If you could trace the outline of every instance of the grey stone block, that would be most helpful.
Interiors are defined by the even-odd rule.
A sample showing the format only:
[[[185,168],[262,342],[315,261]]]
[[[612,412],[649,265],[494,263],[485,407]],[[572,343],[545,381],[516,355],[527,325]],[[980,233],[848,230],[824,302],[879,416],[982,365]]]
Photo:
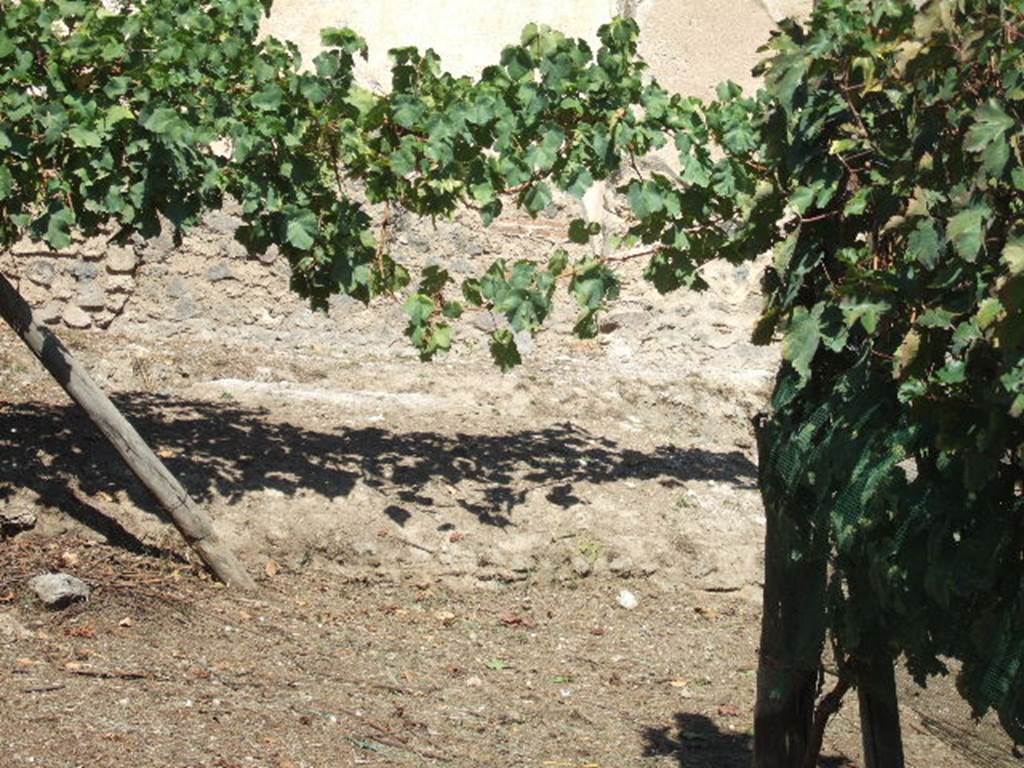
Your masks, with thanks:
[[[91,316],[77,305],[70,304],[65,307],[62,316],[63,321],[69,328],[81,329],[88,328],[92,323]]]
[[[129,247],[118,246],[111,249],[106,260],[106,267],[109,272],[118,273],[131,273],[136,267],[138,260],[134,250]]]

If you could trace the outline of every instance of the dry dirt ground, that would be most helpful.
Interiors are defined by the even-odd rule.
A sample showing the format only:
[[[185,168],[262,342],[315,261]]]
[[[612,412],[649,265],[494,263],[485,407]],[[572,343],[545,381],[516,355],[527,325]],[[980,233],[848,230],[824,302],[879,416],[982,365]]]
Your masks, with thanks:
[[[742,766],[748,764],[759,608],[757,602],[763,529],[749,421],[767,393],[778,350],[754,348],[744,340],[758,302],[753,270],[716,265],[708,295],[656,297],[632,274],[599,342],[566,342],[571,307],[527,350],[525,367],[506,376],[490,367],[478,335],[449,359],[422,366],[408,353],[395,307],[345,308],[331,317],[345,336],[323,335],[320,319],[288,314],[277,336],[226,323],[219,333],[137,320],[104,333],[69,334],[68,340],[264,581],[256,596],[237,595],[204,581],[138,485],[10,334],[0,334],[0,504],[6,514],[36,513],[36,529],[0,543],[0,766],[318,767],[367,765],[597,767],[642,766]],[[994,727],[970,723],[949,684],[921,693],[907,689],[902,701],[909,765],[922,768],[1016,764]],[[42,610],[26,586],[29,577],[51,568],[75,574],[94,586],[90,602],[61,612]],[[857,766],[856,707],[848,703],[828,733],[825,766]],[[639,598],[633,611],[618,605],[624,588]]]

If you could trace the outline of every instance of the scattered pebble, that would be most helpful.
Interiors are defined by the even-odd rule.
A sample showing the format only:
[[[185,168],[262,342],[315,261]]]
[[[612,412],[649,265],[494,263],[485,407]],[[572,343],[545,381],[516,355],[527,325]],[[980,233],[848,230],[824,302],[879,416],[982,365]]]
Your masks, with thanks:
[[[47,607],[53,609],[62,609],[75,602],[84,601],[89,598],[91,590],[85,582],[78,578],[65,573],[47,573],[35,577],[29,581],[29,586]]]
[[[4,612],[0,614],[0,641],[12,641],[29,639],[34,635],[25,627],[9,612]]]
[[[638,606],[639,602],[635,594],[628,590],[623,589],[618,596],[618,602],[621,607],[628,610],[633,610]]]

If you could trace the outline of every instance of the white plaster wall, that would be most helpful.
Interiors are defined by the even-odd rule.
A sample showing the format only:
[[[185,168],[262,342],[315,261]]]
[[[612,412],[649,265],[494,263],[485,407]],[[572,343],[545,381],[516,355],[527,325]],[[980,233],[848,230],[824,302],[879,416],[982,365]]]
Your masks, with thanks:
[[[750,91],[758,86],[750,71],[762,56],[756,50],[768,41],[776,21],[787,16],[801,16],[811,9],[812,0],[640,0],[635,9],[641,25],[641,53],[662,85],[671,91],[696,96],[711,96],[718,83],[731,79]]]
[[[386,87],[390,85],[388,49],[413,45],[422,49],[433,48],[441,57],[447,70],[457,74],[476,74],[485,66],[498,62],[502,46],[518,41],[523,27],[532,22],[547,24],[569,35],[595,41],[597,28],[618,12],[618,0],[489,0],[370,0],[358,3],[335,0],[276,0],[271,17],[266,26],[267,32],[296,42],[307,61],[319,48],[319,30],[326,26],[350,27],[367,39],[370,49],[369,64],[360,66],[359,74],[364,83]]]
[[[326,26],[349,26],[369,40],[370,62],[360,66],[359,77],[365,84],[389,87],[388,49],[408,45],[436,49],[448,70],[458,74],[476,74],[486,65],[497,62],[502,47],[518,40],[522,28],[529,22],[545,23],[570,35],[595,42],[598,27],[619,12],[633,12],[642,26],[642,52],[651,64],[657,78],[669,89],[693,95],[708,95],[721,80],[732,79],[748,87],[755,84],[749,71],[759,58],[755,50],[767,40],[774,21],[784,16],[805,14],[813,0],[488,0],[362,0],[277,0],[265,31],[296,42],[307,61],[319,50],[319,30]]]

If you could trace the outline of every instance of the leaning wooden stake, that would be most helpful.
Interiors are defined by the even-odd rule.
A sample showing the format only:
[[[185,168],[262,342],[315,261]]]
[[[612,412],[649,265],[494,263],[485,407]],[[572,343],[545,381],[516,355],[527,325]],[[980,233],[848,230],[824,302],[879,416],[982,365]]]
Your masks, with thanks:
[[[35,318],[30,307],[6,278],[0,274],[0,315],[14,330],[60,385],[110,442],[133,472],[159,503],[166,509],[174,524],[189,544],[217,577],[229,585],[248,590],[255,589],[255,583],[239,561],[217,536],[210,518],[191,498],[185,490],[57,337]]]

